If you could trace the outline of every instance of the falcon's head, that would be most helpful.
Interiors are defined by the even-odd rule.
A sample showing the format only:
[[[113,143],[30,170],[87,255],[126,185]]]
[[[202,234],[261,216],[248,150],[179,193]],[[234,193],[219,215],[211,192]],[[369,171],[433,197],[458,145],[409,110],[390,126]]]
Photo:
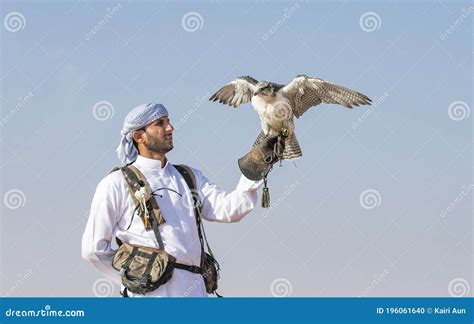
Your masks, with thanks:
[[[260,81],[256,86],[257,88],[254,94],[255,95],[259,95],[263,97],[275,97],[276,95],[277,90],[273,83],[266,81]]]

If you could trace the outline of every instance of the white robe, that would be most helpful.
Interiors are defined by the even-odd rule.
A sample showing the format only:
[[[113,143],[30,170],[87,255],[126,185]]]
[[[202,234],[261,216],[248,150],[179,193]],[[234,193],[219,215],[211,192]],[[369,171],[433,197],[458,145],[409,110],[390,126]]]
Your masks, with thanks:
[[[87,260],[96,268],[106,276],[119,283],[120,279],[118,272],[111,265],[114,251],[110,245],[115,236],[124,242],[159,248],[153,230],[146,230],[141,219],[137,214],[131,219],[135,206],[131,198],[122,172],[116,171],[103,178],[98,185],[92,203],[89,218],[82,239],[82,257]],[[157,191],[156,198],[166,222],[159,227],[166,251],[175,257],[179,263],[200,266],[201,250],[190,192],[183,177],[169,162],[161,169],[161,161],[138,156],[137,160],[133,163],[145,176],[151,187],[152,191],[162,188],[172,189],[180,193],[182,197],[176,193],[166,189]],[[221,190],[202,175],[200,171],[193,168],[202,205],[203,218],[209,221],[229,223],[239,221],[253,209],[257,202],[257,190],[263,181],[251,181],[242,175],[236,188],[231,194]],[[157,297],[207,297],[202,275],[176,268],[170,281],[144,296]],[[144,295],[128,293],[137,298]]]

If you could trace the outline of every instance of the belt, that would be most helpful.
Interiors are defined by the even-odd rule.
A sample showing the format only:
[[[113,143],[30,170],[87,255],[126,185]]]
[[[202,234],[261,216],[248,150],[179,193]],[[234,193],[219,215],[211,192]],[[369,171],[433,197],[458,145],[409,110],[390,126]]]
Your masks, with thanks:
[[[202,274],[202,271],[200,267],[196,266],[187,265],[179,263],[175,263],[174,266],[174,268],[184,270],[197,274]]]

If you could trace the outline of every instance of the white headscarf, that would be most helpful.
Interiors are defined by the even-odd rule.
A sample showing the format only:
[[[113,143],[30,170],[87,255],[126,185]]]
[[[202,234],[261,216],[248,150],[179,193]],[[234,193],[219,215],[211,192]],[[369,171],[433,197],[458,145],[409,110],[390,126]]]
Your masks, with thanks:
[[[127,115],[124,121],[123,127],[121,131],[121,141],[116,151],[119,159],[123,165],[130,163],[136,160],[138,152],[134,145],[132,136],[133,132],[164,116],[168,116],[168,112],[162,104],[156,103],[150,103],[136,107],[129,113]]]

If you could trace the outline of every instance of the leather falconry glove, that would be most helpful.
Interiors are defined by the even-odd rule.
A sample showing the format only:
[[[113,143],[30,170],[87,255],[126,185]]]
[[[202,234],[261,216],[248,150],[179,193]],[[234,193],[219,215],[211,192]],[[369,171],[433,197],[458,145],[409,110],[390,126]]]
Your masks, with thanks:
[[[269,198],[270,200],[267,184],[267,175],[272,169],[273,164],[281,160],[284,149],[285,138],[287,137],[287,132],[284,128],[279,135],[271,136],[267,137],[261,142],[252,148],[250,152],[246,154],[238,160],[238,164],[241,171],[244,176],[253,181],[264,180],[264,184],[262,200],[262,208],[268,208],[270,203]]]

